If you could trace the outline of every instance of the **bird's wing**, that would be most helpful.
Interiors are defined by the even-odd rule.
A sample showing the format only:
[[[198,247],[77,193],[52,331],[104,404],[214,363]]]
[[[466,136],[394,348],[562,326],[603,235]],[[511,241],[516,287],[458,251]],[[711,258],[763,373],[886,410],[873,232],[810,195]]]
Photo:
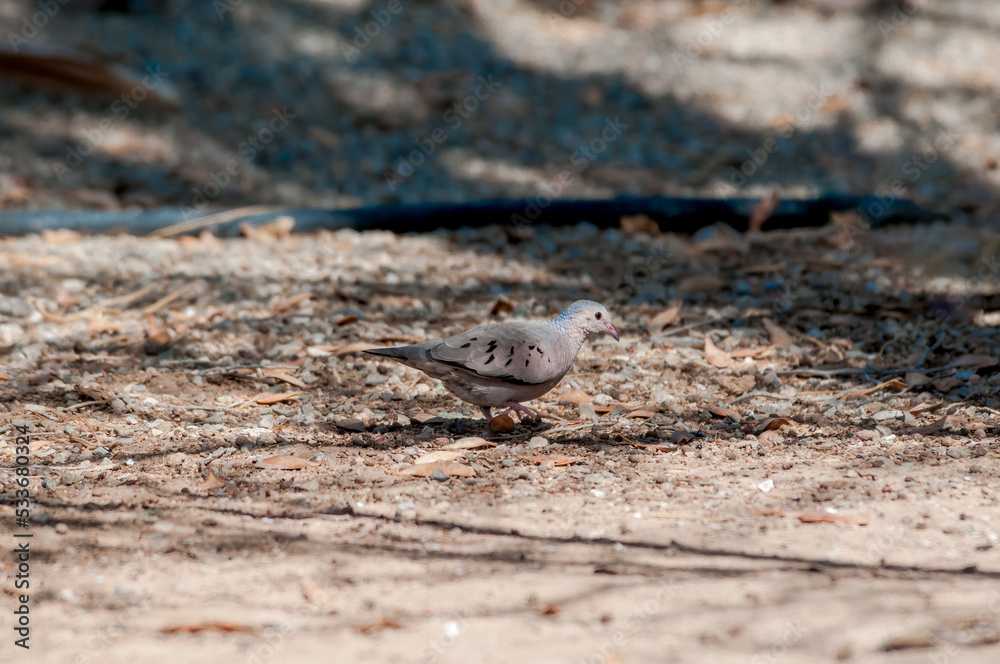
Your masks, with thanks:
[[[428,344],[424,354],[430,360],[454,366],[482,377],[514,384],[541,384],[559,377],[568,369],[565,358],[566,354],[560,350],[560,333],[545,323],[502,323],[482,326],[461,334]]]

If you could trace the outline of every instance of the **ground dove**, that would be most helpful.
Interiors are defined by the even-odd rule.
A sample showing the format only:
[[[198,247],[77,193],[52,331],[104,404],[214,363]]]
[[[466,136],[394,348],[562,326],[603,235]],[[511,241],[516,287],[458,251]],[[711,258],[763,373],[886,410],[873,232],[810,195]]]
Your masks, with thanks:
[[[408,346],[366,350],[370,354],[391,358],[418,369],[439,380],[460,399],[478,406],[488,420],[492,419],[491,408],[506,407],[502,414],[514,411],[525,413],[533,420],[539,416],[521,403],[541,396],[553,388],[568,371],[585,340],[606,333],[618,340],[619,336],[612,325],[607,310],[597,302],[581,300],[573,303],[555,319],[525,322],[512,322],[484,325],[455,336]]]

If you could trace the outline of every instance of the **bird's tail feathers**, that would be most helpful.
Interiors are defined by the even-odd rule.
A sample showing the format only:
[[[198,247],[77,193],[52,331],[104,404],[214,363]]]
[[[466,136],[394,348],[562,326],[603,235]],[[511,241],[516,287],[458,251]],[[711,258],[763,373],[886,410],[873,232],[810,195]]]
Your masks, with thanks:
[[[413,358],[413,346],[399,346],[401,347],[380,348],[364,350],[364,352],[372,355],[381,356],[404,361]]]

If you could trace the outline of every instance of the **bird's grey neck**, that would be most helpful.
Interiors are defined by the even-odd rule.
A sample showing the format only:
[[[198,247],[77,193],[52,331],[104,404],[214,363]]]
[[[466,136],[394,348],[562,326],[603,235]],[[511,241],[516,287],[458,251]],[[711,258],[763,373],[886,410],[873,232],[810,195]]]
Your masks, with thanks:
[[[574,354],[582,345],[587,337],[587,332],[580,326],[574,323],[573,317],[562,315],[548,322],[554,327],[554,328],[566,336],[575,345]]]

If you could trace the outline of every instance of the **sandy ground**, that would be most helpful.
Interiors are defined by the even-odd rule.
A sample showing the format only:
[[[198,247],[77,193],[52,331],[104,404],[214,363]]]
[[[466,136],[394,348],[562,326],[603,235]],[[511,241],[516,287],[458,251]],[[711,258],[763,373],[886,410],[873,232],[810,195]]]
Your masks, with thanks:
[[[0,361],[0,426],[5,530],[14,531],[14,424],[31,426],[32,661],[645,662],[996,662],[1000,635],[996,286],[972,268],[989,237],[969,228],[938,226],[850,235],[841,229],[736,236],[719,228],[698,238],[539,228],[524,240],[493,229],[418,237],[347,233],[233,239],[82,238],[60,232],[0,242],[4,355]],[[563,384],[537,403],[543,422],[498,435],[473,411],[416,371],[356,354],[357,348],[450,334],[488,320],[551,315],[580,295],[607,301],[623,338],[587,344]],[[472,437],[456,463],[475,476],[435,479],[398,474],[427,453]],[[648,325],[665,308],[656,298],[684,303],[662,331]],[[14,569],[10,556],[3,558],[6,602],[14,604]],[[938,262],[931,264],[918,252],[936,237]]]

